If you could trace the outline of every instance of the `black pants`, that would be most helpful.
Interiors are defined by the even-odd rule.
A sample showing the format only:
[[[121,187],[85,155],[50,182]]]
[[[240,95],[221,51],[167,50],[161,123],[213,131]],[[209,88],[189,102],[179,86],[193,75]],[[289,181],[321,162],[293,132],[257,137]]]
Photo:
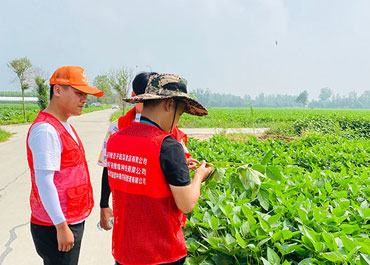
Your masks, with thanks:
[[[175,262],[163,264],[158,264],[161,265],[183,265],[185,261],[186,257],[183,258]],[[120,263],[116,262],[115,265],[121,265]]]
[[[69,227],[73,233],[74,237],[74,247],[68,252],[63,252],[58,250],[57,234],[55,226],[44,226],[31,223],[30,227],[33,240],[38,254],[43,259],[44,265],[77,265],[79,257],[81,242],[84,230],[84,222],[77,224],[73,225],[69,225]]]

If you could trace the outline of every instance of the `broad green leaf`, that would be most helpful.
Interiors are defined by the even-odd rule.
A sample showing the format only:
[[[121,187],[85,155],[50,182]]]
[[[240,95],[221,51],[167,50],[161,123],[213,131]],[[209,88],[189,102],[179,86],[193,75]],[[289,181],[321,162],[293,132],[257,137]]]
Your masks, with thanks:
[[[346,236],[341,236],[343,237],[340,237],[347,252],[351,252],[355,247],[356,249],[356,244],[351,239]]]
[[[236,241],[234,237],[230,234],[228,233],[227,235],[226,233],[225,240],[228,246],[233,245],[235,242],[236,244]]]
[[[246,217],[252,215],[253,215],[253,214],[252,210],[248,207],[244,205],[243,206],[242,204],[241,209],[243,213]]]
[[[259,248],[265,244],[272,239],[269,237],[264,238],[263,240],[259,241],[257,245],[258,247]]]
[[[332,191],[333,190],[331,185],[330,182],[325,182],[325,188],[328,193],[331,193]]]
[[[225,174],[225,169],[223,168],[215,168],[211,174],[208,178],[209,179],[213,178],[214,179],[219,182],[220,181],[221,181]]]
[[[281,174],[279,168],[276,166],[267,166],[266,169],[266,173],[267,177],[276,181],[280,181],[281,179]]]
[[[293,233],[289,230],[283,230],[282,232],[283,234],[283,238],[286,240],[290,240],[288,239],[292,238]]]
[[[246,243],[242,237],[237,233],[236,232],[235,237],[239,245],[243,248],[245,248],[247,244]]]
[[[263,209],[265,209],[267,212],[269,208],[269,198],[268,194],[269,195],[268,191],[262,190],[257,194],[257,198],[259,202]]]
[[[351,234],[355,232],[355,231],[359,231],[359,228],[357,224],[353,225],[349,224],[342,224],[341,226],[340,224],[340,229],[342,229],[342,231],[346,234]]]
[[[275,214],[277,215],[274,215],[270,217],[269,216],[268,223],[271,225],[277,222],[281,217],[281,215],[279,214]]]
[[[325,244],[321,242],[313,242],[313,245],[316,251],[321,252],[323,252],[325,249]]]
[[[208,197],[210,200],[214,205],[219,201],[219,197],[216,191],[215,191],[211,189],[209,189],[207,193]]]
[[[219,225],[219,219],[212,215],[210,221],[210,225],[213,230],[216,230]]]
[[[303,260],[298,263],[298,265],[313,265],[314,264],[311,258],[307,258]]]
[[[267,164],[271,159],[273,155],[273,151],[271,150],[269,150],[265,155],[263,159],[262,160],[261,164],[263,165],[267,165]]]
[[[345,260],[345,258],[340,252],[336,251],[337,252],[327,252],[322,254],[323,257],[328,260],[334,262],[340,262]]]
[[[276,243],[276,241],[280,241],[280,240],[283,236],[283,235],[282,231],[276,231],[272,236],[273,239]]]
[[[258,216],[259,223],[262,229],[266,232],[268,232],[270,228],[270,226],[267,221],[266,221],[260,216]]]
[[[203,222],[209,223],[211,219],[211,215],[207,212],[209,211],[206,211],[203,216]]]
[[[365,200],[361,203],[360,207],[363,211],[364,210],[368,208],[369,208],[369,203]]]
[[[261,259],[264,265],[274,265],[276,264],[271,264],[269,261],[262,257],[261,258]]]
[[[335,251],[337,250],[337,246],[335,240],[334,241],[334,236],[331,234],[326,232],[322,232],[321,235],[324,240],[326,245],[331,251]]]
[[[357,183],[353,183],[355,184],[352,184],[352,191],[355,195],[356,194],[360,191],[360,188],[358,184]]]
[[[338,208],[334,208],[333,210],[333,214],[338,217],[342,217],[345,213],[346,212],[345,209],[343,209],[339,207]]]
[[[298,214],[302,223],[302,224],[306,223],[308,219],[306,211],[305,211],[301,209],[297,209]]]
[[[221,244],[223,244],[223,240],[221,238],[215,237],[207,237],[209,238],[204,238],[210,245],[214,247],[218,247]]]
[[[267,249],[267,258],[270,263],[275,265],[280,264],[280,259],[276,252],[272,249],[269,246]]]
[[[243,237],[246,237],[247,236],[249,232],[250,224],[248,222],[244,222],[240,228],[240,231]]]
[[[253,169],[261,173],[261,174],[265,174],[266,172],[266,167],[265,165],[255,164],[257,165],[253,165],[252,168]]]
[[[365,219],[370,219],[370,208],[366,208],[368,209],[363,210],[363,215]]]

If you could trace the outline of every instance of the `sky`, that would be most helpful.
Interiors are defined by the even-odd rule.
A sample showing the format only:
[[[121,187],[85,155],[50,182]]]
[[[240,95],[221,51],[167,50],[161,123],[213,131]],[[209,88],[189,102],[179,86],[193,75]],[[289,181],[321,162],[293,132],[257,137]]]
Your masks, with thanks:
[[[85,68],[90,84],[97,75],[122,67],[131,68],[134,74],[144,71],[180,74],[188,80],[188,90],[209,88],[212,92],[232,94],[242,96],[246,94],[254,97],[261,93],[297,95],[306,89],[312,99],[318,98],[321,87],[328,87],[342,96],[354,91],[359,94],[370,89],[370,0],[364,0],[159,0],[155,1],[145,0],[128,1],[124,0],[0,0],[0,91],[18,90],[19,85],[14,81],[15,75],[7,65],[10,60],[26,57],[49,78],[56,69],[64,65],[78,65]]]

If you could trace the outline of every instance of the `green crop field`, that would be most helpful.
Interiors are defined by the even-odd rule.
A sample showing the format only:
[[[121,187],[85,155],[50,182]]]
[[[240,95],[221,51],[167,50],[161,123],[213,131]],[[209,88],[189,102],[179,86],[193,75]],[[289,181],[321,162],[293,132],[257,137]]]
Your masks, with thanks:
[[[370,110],[351,110],[317,109],[286,109],[252,108],[208,108],[210,114],[203,117],[199,117],[183,114],[178,125],[179,128],[242,128],[265,127],[271,129],[266,133],[287,136],[298,136],[307,131],[314,131],[318,132],[331,133],[339,131],[345,133],[368,138],[370,137]],[[121,110],[113,113],[111,117],[111,121],[117,120],[120,115],[123,115]]]
[[[22,109],[22,105],[20,104],[0,104],[0,125],[11,124],[15,124],[26,123],[26,121],[24,121]],[[39,108],[37,104],[28,103],[27,105],[26,103],[26,108],[27,122],[33,122],[37,115],[40,109]],[[88,106],[84,107],[83,112],[84,113],[110,108],[110,105],[103,105],[99,107],[93,106]]]
[[[283,108],[281,109],[275,108],[208,108],[209,115],[202,117],[196,117],[186,114],[182,116],[178,127],[188,128],[199,127],[239,128],[250,127],[254,125],[258,127],[268,127],[272,124],[282,122],[294,122],[300,119],[308,119],[320,117],[324,117],[330,119],[342,119],[363,118],[370,122],[370,110],[355,110],[321,109],[305,109]]]
[[[280,264],[286,265],[291,264],[370,264],[370,139],[339,132],[327,134],[321,132],[307,134],[291,142],[269,139],[263,142],[252,136],[245,142],[232,142],[217,135],[208,141],[189,140],[188,147],[194,158],[210,161],[217,167],[215,176],[202,186],[201,198],[189,216],[184,231],[189,252],[186,264],[261,264],[265,265]]]

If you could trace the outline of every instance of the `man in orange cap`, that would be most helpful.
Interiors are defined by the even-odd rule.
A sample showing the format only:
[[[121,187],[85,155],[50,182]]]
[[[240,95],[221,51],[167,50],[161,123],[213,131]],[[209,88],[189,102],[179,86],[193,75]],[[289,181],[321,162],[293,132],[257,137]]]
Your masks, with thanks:
[[[30,198],[31,212],[31,232],[37,253],[41,256],[45,265],[68,265],[76,265],[78,261],[82,237],[84,229],[84,221],[90,214],[94,203],[89,173],[82,143],[73,127],[67,121],[69,117],[81,115],[84,105],[87,101],[86,96],[90,94],[99,97],[103,96],[104,92],[89,85],[84,69],[77,66],[63,66],[55,71],[50,80],[50,103],[46,109],[40,112],[29,130],[27,137],[27,156],[31,174],[32,188]]]

